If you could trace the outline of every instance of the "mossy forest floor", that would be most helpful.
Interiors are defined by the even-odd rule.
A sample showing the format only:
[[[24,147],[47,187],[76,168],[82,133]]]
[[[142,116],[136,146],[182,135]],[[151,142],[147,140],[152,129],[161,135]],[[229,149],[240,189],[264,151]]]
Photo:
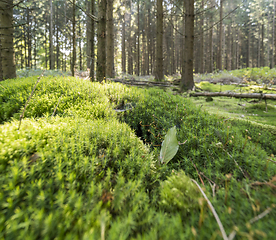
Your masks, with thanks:
[[[174,239],[276,239],[276,157],[275,102],[268,101],[268,111],[264,112],[263,102],[253,104],[246,101],[224,98],[215,98],[210,102],[206,102],[204,97],[192,98],[174,93],[169,89],[152,88],[148,89],[132,87],[113,82],[93,83],[83,79],[75,78],[53,72],[41,78],[29,102],[28,100],[38,78],[29,72],[28,76],[1,82],[0,93],[0,239]],[[166,164],[160,164],[160,148],[168,130],[176,126],[179,148],[177,154]],[[200,83],[200,89],[218,87],[207,82]],[[215,210],[221,222],[220,226],[211,209],[210,202]],[[27,101],[28,103],[21,124],[19,120]],[[218,88],[227,88],[234,87],[222,85]],[[199,185],[206,197],[199,191]],[[264,73],[272,74],[265,68]]]

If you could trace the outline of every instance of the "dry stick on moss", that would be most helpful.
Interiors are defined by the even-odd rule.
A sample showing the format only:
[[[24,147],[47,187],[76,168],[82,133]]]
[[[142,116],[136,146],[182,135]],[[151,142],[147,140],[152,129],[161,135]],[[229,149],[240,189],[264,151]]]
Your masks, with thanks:
[[[31,93],[31,94],[28,99],[26,103],[23,111],[21,115],[20,116],[20,120],[18,130],[20,129],[22,119],[24,118],[24,114],[30,100],[34,92],[36,87],[44,73],[44,70],[43,73],[39,76],[35,85]]]
[[[0,85],[3,89],[7,90],[7,89],[0,84]]]
[[[193,181],[197,186],[202,194],[206,200],[216,220],[218,224],[224,240],[228,240],[228,238],[225,231],[223,226],[213,206],[207,197],[202,189],[197,182],[193,179],[190,180]]]
[[[60,102],[62,96],[61,95],[57,104],[51,117],[53,117],[55,113]]]
[[[272,211],[272,208],[268,207],[270,208],[268,208],[262,213],[253,218],[248,222],[251,224],[252,224],[257,221],[264,217]],[[234,232],[233,230],[229,236],[228,240],[233,240],[236,235],[236,231],[234,229]]]
[[[247,178],[247,177],[242,169],[238,164],[236,160],[224,149],[222,147],[223,151],[225,151],[230,157],[230,159],[231,157],[240,170],[245,178]]]
[[[271,159],[267,159],[270,161],[276,164],[276,161],[275,161]]]
[[[204,173],[200,172],[200,176],[201,175],[207,179],[212,189],[213,195],[214,198],[215,196],[215,189],[217,185],[216,184],[216,183],[204,175]]]
[[[196,166],[192,160],[191,157],[190,159],[194,166],[200,179],[202,184],[203,184],[204,187],[205,185],[200,175]]]

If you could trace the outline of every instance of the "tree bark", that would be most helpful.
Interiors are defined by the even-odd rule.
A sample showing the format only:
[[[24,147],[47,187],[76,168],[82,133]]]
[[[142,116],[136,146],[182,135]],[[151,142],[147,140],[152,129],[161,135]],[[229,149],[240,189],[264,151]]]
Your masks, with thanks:
[[[271,64],[271,68],[274,68],[275,66],[275,56],[274,52],[275,46],[275,0],[273,2],[273,15],[272,19],[273,17],[272,30],[272,44],[271,42],[272,48]]]
[[[261,67],[264,67],[264,25],[262,22],[261,37],[261,54],[260,52],[261,58]]]
[[[246,66],[249,67],[250,67],[250,56],[251,58],[250,54],[251,56],[250,52],[251,48],[250,49],[251,40],[250,42],[251,34],[251,23],[249,23],[248,28],[247,44],[247,59]]]
[[[55,13],[56,17],[56,69],[60,69],[60,49],[59,34],[59,13],[58,4],[56,7],[56,15]]]
[[[219,43],[218,60],[218,66],[217,66],[219,70],[222,70],[222,50],[223,34],[223,27],[222,29],[223,23],[222,21],[223,17],[223,0],[220,0],[220,17],[219,34]]]
[[[76,16],[76,11],[75,0],[73,0],[73,7],[72,5],[73,9],[72,24],[73,30],[72,28],[73,37],[72,35],[73,47],[72,45],[73,49],[72,60],[71,64],[71,68],[72,76],[75,76],[75,72],[76,58],[76,19],[75,14]]]
[[[13,38],[13,0],[8,0],[4,1],[0,1],[0,31],[1,45],[0,43],[1,51],[1,58],[2,72],[3,80],[13,78],[17,77],[16,76],[16,70],[14,60]]]
[[[232,51],[231,44],[231,26],[232,22],[230,22],[228,26],[228,32],[227,47],[227,69],[229,72],[232,68],[232,53],[231,49]]]
[[[3,76],[2,61],[2,47],[1,38],[2,38],[0,34],[0,81],[3,81]]]
[[[190,90],[194,88],[193,71],[193,63],[194,55],[193,57],[194,41],[194,15],[195,17],[194,10],[194,0],[187,0],[186,3],[185,25],[185,49],[184,64],[184,68],[183,66],[184,71],[182,71],[182,76],[180,85],[180,89],[182,92],[186,90]]]
[[[137,0],[137,73],[136,73],[138,77],[140,74],[140,4],[139,0]]]
[[[105,0],[99,0],[98,4],[99,4],[98,22],[97,39],[98,39],[97,46],[97,68],[96,77],[97,81],[101,82],[105,79],[106,75],[106,13],[107,1]]]
[[[91,20],[92,22],[91,18],[87,15],[86,16],[86,66],[89,70],[91,63]],[[88,13],[92,12],[91,11],[91,2],[88,0],[86,0],[86,8]]]
[[[54,61],[53,44],[53,9],[52,0],[48,0],[50,1],[50,25],[49,34],[50,48],[49,52],[50,66],[50,70],[53,70],[54,68]]]
[[[92,19],[91,21],[91,25],[90,28],[91,28],[90,45],[90,56],[91,60],[90,69],[90,81],[94,81],[95,79],[95,46],[94,40],[95,34],[95,23]],[[91,0],[91,13],[94,17],[95,9],[95,1],[93,0]]]
[[[128,42],[127,40],[128,44],[127,48],[128,50],[128,74],[132,75],[133,73],[133,64],[132,47],[132,33],[131,16],[131,12],[132,10],[131,7],[132,9],[131,2],[132,4],[131,0],[129,0],[129,13],[127,14],[128,30]]]
[[[163,68],[163,1],[161,0],[157,0],[157,26],[156,45],[156,69],[155,78],[159,81],[163,80],[164,79]]]
[[[124,12],[122,26],[122,72],[125,73],[126,73],[126,50],[125,37],[126,33],[125,33],[126,17],[126,12]],[[124,5],[125,9],[126,7],[126,0],[125,0]]]
[[[82,52],[81,37],[81,21],[79,21],[79,34],[78,38],[79,46],[79,68],[81,72],[83,70],[82,63]]]
[[[30,23],[31,25],[30,18],[30,9],[28,8],[26,9],[27,13],[27,34],[28,50],[28,58],[27,63],[29,68],[33,67],[32,66],[32,47],[31,40],[32,42],[31,37],[31,28]]]
[[[113,1],[115,0],[107,0],[107,26],[106,33],[107,31],[106,42],[107,55],[106,62],[106,74],[108,78],[113,78],[115,77],[114,64],[114,29],[113,10]]]
[[[200,21],[200,62],[199,71],[200,73],[204,73],[204,30],[203,32],[204,28],[204,15],[202,14]],[[204,4],[205,0],[202,0],[201,5],[201,9],[203,10],[204,8]]]

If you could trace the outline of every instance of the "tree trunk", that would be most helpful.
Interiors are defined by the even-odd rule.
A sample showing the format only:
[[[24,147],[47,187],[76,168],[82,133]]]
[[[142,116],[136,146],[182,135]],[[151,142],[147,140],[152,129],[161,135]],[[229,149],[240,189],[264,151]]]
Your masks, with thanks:
[[[146,59],[147,65],[146,74],[149,75],[150,73],[150,23],[151,19],[149,18],[151,18],[150,9],[150,5],[148,5],[147,13],[148,11],[147,18],[147,34],[146,32],[147,40],[147,48]]]
[[[28,59],[27,63],[29,68],[33,67],[32,66],[32,51],[31,36],[31,28],[30,23],[31,25],[30,18],[30,9],[28,8],[26,9],[27,13],[27,34],[28,50]]]
[[[87,14],[86,16],[86,60],[86,66],[89,70],[91,63],[91,21],[93,21]],[[86,0],[86,8],[88,13],[92,12],[91,11],[91,4],[89,0]]]
[[[113,10],[113,4],[114,0],[107,0],[107,26],[106,33],[107,31],[106,42],[107,55],[106,62],[106,74],[108,78],[113,78],[115,77],[114,66],[114,29]]]
[[[138,14],[137,19],[137,73],[136,73],[138,77],[140,74],[140,5],[139,0],[137,0],[137,16]]]
[[[146,40],[145,25],[146,27],[145,23],[145,19],[143,19],[142,32],[142,75],[146,75]]]
[[[59,35],[59,24],[58,26],[59,21],[58,16],[59,18],[59,13],[58,4],[56,7],[56,16],[55,14],[56,18],[56,69],[60,69],[60,50]]]
[[[248,28],[248,34],[247,39],[248,37],[247,42],[247,59],[246,66],[249,67],[250,67],[250,48],[251,40],[250,42],[251,34],[251,23],[249,23]]]
[[[272,26],[272,44],[271,42],[272,48],[271,64],[271,68],[274,68],[275,66],[275,56],[274,52],[275,46],[275,0],[273,2],[273,19],[272,23],[273,21]]]
[[[264,24],[262,23],[261,38],[261,54],[260,52],[261,56],[261,67],[264,67]]]
[[[194,41],[194,15],[195,17],[194,10],[194,0],[187,0],[186,3],[185,25],[185,48],[184,65],[183,69],[186,70],[182,72],[181,84],[180,82],[181,91],[189,90],[194,88],[193,71],[193,63],[194,55],[193,57]]]
[[[267,23],[267,52],[266,56],[267,54],[266,62],[266,66],[270,66],[270,48],[269,29],[270,25],[269,27],[270,17],[269,11],[268,10]]]
[[[0,34],[0,81],[3,81],[3,76],[2,61],[2,49],[1,38],[2,38]]]
[[[214,62],[213,55],[213,27],[210,28],[209,37],[209,72],[212,73],[213,71],[213,60]],[[210,18],[210,26],[214,25],[213,24],[213,13],[211,13]],[[212,0],[210,4],[210,7],[212,7],[214,3],[213,4],[213,0]]]
[[[133,73],[133,67],[132,44],[132,30],[131,19],[132,5],[131,7],[132,2],[133,1],[129,0],[129,13],[127,14],[128,30],[128,39],[127,43],[128,43],[127,49],[128,55],[128,74],[132,75]]]
[[[200,21],[200,62],[199,71],[200,73],[204,73],[204,30],[203,32],[204,28],[204,15],[202,14]],[[204,8],[204,4],[205,0],[202,0],[201,5],[201,9],[203,10]]]
[[[164,79],[163,68],[163,0],[157,0],[157,26],[156,45],[156,69],[155,78],[159,81],[163,80]]]
[[[218,60],[218,66],[217,66],[219,70],[222,70],[222,50],[223,34],[223,27],[222,29],[223,23],[222,24],[223,14],[223,0],[220,0],[220,17],[219,34],[219,43]]]
[[[257,27],[258,25],[258,47],[257,62],[257,67],[260,68],[261,62],[261,32],[260,23],[258,23]]]
[[[81,36],[81,21],[79,21],[79,37],[78,35],[79,42],[78,40],[79,44],[79,67],[80,71],[84,70],[82,68],[82,51],[81,38],[82,34]]]
[[[16,70],[14,60],[13,39],[13,0],[8,0],[4,1],[0,1],[0,29],[1,45],[0,43],[1,51],[1,58],[2,72],[0,75],[2,74],[2,79],[6,79],[15,78],[16,76]]]
[[[92,19],[91,21],[91,28],[90,45],[91,48],[90,53],[91,60],[90,71],[90,80],[93,81],[95,80],[95,62],[95,45],[94,41],[95,33],[95,23]],[[94,17],[95,9],[95,1],[93,0],[91,0],[91,13]]]
[[[231,43],[231,21],[228,26],[228,32],[227,47],[227,70],[230,71],[232,67],[231,65],[232,63],[232,58]]]
[[[73,29],[72,30],[73,34],[72,38],[73,44],[73,52],[72,57],[71,68],[72,76],[75,76],[75,72],[76,58],[76,17],[75,19],[76,11],[75,0],[73,0],[73,7],[72,5],[73,9],[72,24]]]
[[[122,25],[122,72],[125,73],[126,73],[126,50],[125,37],[126,33],[125,33],[126,17],[126,12],[124,12],[123,20]],[[126,9],[126,2],[124,2],[125,7]]]
[[[98,24],[97,39],[98,39],[97,46],[97,70],[96,75],[97,81],[101,82],[105,79],[106,75],[106,13],[107,1],[105,0],[99,0],[98,4],[99,4],[98,20]]]
[[[50,26],[49,33],[50,49],[49,53],[50,63],[50,70],[53,70],[54,68],[54,61],[53,44],[53,9],[52,0],[48,0],[50,1]]]

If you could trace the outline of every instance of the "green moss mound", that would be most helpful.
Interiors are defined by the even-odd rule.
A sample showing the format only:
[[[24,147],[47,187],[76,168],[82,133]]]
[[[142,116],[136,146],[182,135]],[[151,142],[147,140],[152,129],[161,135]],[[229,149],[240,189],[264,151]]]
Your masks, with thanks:
[[[270,168],[264,170],[267,160],[267,152],[262,149],[265,142],[259,141],[257,136],[251,134],[254,128],[253,126],[245,129],[238,125],[233,125],[220,118],[213,116],[194,107],[191,102],[180,96],[174,96],[154,88],[149,90],[143,90],[143,94],[136,106],[134,111],[127,112],[121,115],[122,120],[129,124],[144,141],[152,146],[157,146],[161,145],[164,136],[169,128],[173,126],[177,126],[177,137],[180,143],[186,143],[179,147],[179,151],[175,157],[167,166],[171,169],[183,169],[186,173],[194,178],[198,178],[197,170],[195,172],[195,165],[199,172],[204,172],[207,177],[219,182],[223,179],[225,175],[231,173],[237,179],[242,179],[248,176],[253,179],[258,180],[267,180],[275,175],[276,165],[270,164]],[[270,132],[262,132],[263,137],[269,136]],[[275,144],[271,144],[274,152]]]
[[[113,215],[112,221],[122,220],[127,216],[131,216],[134,220],[146,214],[146,206],[149,200],[146,190],[150,191],[154,177],[152,168],[153,157],[148,148],[137,138],[126,124],[122,124],[117,121],[95,121],[75,120],[63,118],[57,118],[48,120],[42,119],[37,121],[31,120],[24,120],[21,129],[17,131],[18,121],[8,123],[0,126],[1,135],[0,140],[0,166],[1,176],[0,180],[1,190],[0,202],[1,216],[1,238],[10,239],[22,239],[27,238],[34,239],[76,237],[88,235],[92,231],[95,238],[100,238],[100,229],[102,224],[111,224],[110,219]]]
[[[246,235],[256,239],[275,239],[276,199],[275,185],[276,165],[272,156],[276,149],[271,130],[264,128],[258,128],[250,123],[235,121],[230,122],[203,112],[182,96],[176,96],[159,89],[145,89],[131,88],[115,83],[94,83],[68,77],[45,77],[39,82],[27,108],[19,130],[19,117],[37,79],[29,78],[4,81],[0,90],[0,213],[0,238],[7,239],[159,239],[221,239],[216,220],[195,186],[186,185],[191,177],[199,182],[215,208],[228,235],[236,228],[237,234],[236,239],[244,239]],[[177,138],[180,143],[178,154],[166,165],[158,165],[160,146],[166,133],[174,125],[177,130]],[[268,208],[269,214],[251,224],[249,222]]]
[[[99,83],[94,83],[70,77],[43,77],[38,84],[30,101],[24,115],[26,117],[32,117],[36,118],[53,114],[65,117],[68,116],[77,118],[79,117],[89,119],[105,119],[114,117],[115,113],[112,109],[118,106],[123,106],[128,103],[129,98],[132,98],[134,102],[138,96],[128,88],[120,84],[108,83],[103,85]],[[36,82],[37,78],[33,77],[4,81],[2,85],[5,87],[0,89],[0,124],[13,118],[18,119],[23,111],[25,104],[30,96]]]
[[[177,212],[181,212],[188,213],[200,207],[199,201],[202,196],[200,193],[198,188],[184,172],[181,171],[171,176],[161,184],[161,201],[160,205],[168,211]]]

